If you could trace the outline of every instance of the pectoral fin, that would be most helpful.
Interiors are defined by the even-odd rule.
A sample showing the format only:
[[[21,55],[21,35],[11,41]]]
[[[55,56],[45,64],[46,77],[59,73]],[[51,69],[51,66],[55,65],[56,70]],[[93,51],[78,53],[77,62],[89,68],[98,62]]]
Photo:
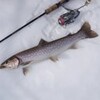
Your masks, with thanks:
[[[50,60],[54,62],[57,62],[59,59],[56,57],[50,57]]]
[[[21,70],[23,70],[23,74],[26,76],[29,72],[29,67],[26,67]]]
[[[28,65],[32,62],[31,61],[27,62],[21,64],[24,66]]]

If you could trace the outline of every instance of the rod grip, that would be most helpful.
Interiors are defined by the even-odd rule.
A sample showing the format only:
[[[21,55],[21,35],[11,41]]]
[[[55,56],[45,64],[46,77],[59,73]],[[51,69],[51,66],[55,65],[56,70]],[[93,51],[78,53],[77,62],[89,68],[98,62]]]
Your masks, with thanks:
[[[61,1],[55,4],[49,8],[45,10],[45,13],[48,14],[60,7],[62,4],[68,2],[70,0],[61,0]]]

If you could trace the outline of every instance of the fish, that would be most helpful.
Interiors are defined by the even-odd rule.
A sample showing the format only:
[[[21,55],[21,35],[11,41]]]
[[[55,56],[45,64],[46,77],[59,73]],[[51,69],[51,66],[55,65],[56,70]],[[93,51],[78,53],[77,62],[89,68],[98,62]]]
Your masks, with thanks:
[[[24,67],[30,64],[31,63],[36,63],[49,59],[53,61],[54,62],[55,62],[59,59],[58,58],[57,56],[62,53],[66,51],[68,49],[72,47],[76,43],[81,40],[89,38],[94,38],[98,36],[98,35],[95,31],[91,30],[91,27],[89,23],[87,22],[85,22],[82,26],[80,30],[77,32],[73,34],[70,34],[66,36],[56,40],[50,42],[44,41],[46,40],[41,39],[38,45],[34,47],[20,52],[14,55],[5,61],[0,65],[0,69],[9,68],[13,69],[18,68],[20,68],[20,66],[23,66],[22,69],[23,67],[23,73],[25,74],[27,71],[28,70],[27,67]]]

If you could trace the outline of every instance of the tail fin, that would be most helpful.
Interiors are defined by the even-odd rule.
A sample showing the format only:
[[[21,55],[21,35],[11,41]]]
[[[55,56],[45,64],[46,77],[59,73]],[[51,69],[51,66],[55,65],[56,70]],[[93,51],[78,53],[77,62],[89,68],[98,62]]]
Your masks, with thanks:
[[[98,34],[92,30],[91,31],[91,27],[89,23],[87,22],[85,22],[82,27],[80,31],[84,32],[86,36],[86,38],[93,38],[98,36]]]

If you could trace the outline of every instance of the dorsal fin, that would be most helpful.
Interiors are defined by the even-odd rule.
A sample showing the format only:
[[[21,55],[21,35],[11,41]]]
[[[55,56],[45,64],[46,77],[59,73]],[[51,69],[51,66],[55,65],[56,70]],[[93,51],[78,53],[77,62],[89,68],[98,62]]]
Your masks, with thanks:
[[[38,46],[42,46],[48,43],[48,42],[42,39],[41,39]]]
[[[72,34],[70,33],[66,36],[72,36]]]

